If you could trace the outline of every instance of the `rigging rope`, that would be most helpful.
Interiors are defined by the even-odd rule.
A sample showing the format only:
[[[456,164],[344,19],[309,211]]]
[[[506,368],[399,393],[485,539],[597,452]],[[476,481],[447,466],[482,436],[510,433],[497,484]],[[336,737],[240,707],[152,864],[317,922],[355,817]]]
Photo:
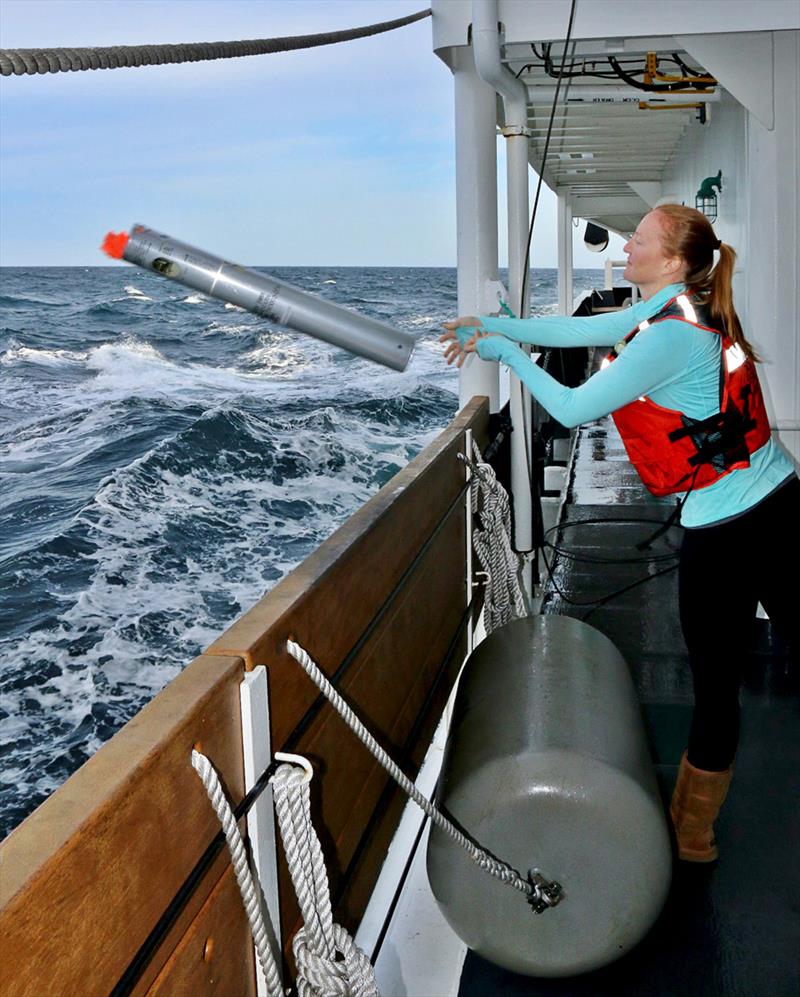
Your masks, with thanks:
[[[301,997],[379,997],[373,970],[368,958],[345,929],[333,921],[328,881],[322,849],[311,820],[309,779],[301,766],[292,762],[281,764],[271,779],[274,803],[289,870],[304,924],[291,941],[297,969],[297,993]],[[233,812],[222,788],[214,766],[206,756],[193,750],[191,760],[225,833],[235,873],[253,937],[260,965],[267,984],[268,997],[285,997],[276,961],[268,940],[260,902],[260,887],[249,865],[246,850]],[[296,761],[308,764],[299,756]]]
[[[479,867],[525,895],[529,904],[536,913],[541,913],[561,901],[562,895],[560,883],[547,881],[537,870],[531,870],[526,880],[514,868],[485,851],[457,828],[423,795],[383,749],[326,677],[304,648],[292,640],[287,640],[286,650],[302,667],[351,729],[385,770],[436,825],[457,844],[462,847]]]
[[[478,516],[482,527],[473,531],[473,545],[482,568],[487,575],[484,616],[487,635],[512,620],[530,615],[519,580],[522,559],[511,547],[511,521],[509,495],[497,480],[493,467],[484,462],[479,447],[473,442],[473,461],[462,454],[458,455],[472,471],[471,490],[472,505]]]
[[[373,969],[367,956],[356,944],[345,928],[333,921],[329,886],[322,849],[311,820],[309,781],[300,767],[290,764],[282,764],[272,780],[275,807],[288,866],[304,923],[294,936],[292,946],[297,968],[297,989],[299,997],[331,997],[338,994],[344,997],[380,997]]]
[[[234,870],[252,933],[260,965],[267,983],[269,997],[283,997],[283,989],[278,968],[268,940],[259,897],[240,832],[235,817],[222,789],[216,771],[207,757],[194,749],[191,756],[192,764],[201,780],[225,834]]]
[[[164,65],[268,54],[318,47],[370,36],[394,30],[430,16],[432,12],[430,8],[397,19],[355,28],[314,34],[263,39],[201,43],[140,45],[80,48],[0,49],[0,76],[29,75],[74,71],[139,67],[147,65]]]

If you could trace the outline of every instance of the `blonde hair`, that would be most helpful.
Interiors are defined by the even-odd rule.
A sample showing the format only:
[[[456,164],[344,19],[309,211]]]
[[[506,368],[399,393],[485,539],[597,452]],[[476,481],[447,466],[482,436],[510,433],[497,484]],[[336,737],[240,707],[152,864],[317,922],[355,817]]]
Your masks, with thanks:
[[[740,346],[748,358],[757,362],[759,358],[745,336],[733,303],[732,280],[736,258],[735,249],[717,239],[709,220],[698,210],[678,204],[662,204],[655,208],[662,220],[662,248],[668,257],[678,256],[687,264],[686,283],[689,289],[709,310],[712,326],[723,332],[735,343]],[[716,248],[719,252],[719,259],[715,267],[713,253]]]

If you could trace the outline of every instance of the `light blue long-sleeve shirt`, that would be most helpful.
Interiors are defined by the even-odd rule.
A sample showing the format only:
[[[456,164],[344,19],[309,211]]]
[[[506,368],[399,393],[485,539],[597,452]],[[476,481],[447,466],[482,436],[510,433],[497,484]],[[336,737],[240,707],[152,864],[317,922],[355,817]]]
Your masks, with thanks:
[[[719,410],[719,379],[721,359],[721,337],[676,319],[665,319],[639,333],[613,363],[602,369],[577,388],[567,388],[538,366],[515,343],[522,342],[555,347],[613,346],[643,321],[657,315],[671,298],[687,290],[681,283],[667,286],[654,296],[627,309],[589,317],[549,316],[522,320],[481,315],[482,328],[498,335],[478,340],[477,351],[482,360],[497,360],[509,366],[550,414],[565,426],[571,427],[603,417],[644,395],[659,405],[682,412],[693,419],[705,419]],[[689,493],[680,518],[685,527],[705,526],[740,514],[759,502],[795,472],[793,466],[777,445],[771,440],[751,456],[751,467],[730,472],[713,484]]]

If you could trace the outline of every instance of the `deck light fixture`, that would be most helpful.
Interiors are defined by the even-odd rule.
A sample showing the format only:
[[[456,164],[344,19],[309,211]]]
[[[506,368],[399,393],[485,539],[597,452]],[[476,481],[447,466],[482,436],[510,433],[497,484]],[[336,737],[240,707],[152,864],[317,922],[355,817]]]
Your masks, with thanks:
[[[702,182],[695,198],[695,205],[696,209],[704,214],[711,223],[716,222],[718,215],[717,189],[721,194],[722,188],[722,172],[720,169],[716,176],[708,177]]]

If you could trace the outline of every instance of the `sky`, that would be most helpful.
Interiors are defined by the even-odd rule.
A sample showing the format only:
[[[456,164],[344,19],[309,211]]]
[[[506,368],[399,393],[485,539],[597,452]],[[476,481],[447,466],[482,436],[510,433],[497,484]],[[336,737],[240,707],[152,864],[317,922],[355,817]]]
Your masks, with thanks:
[[[180,65],[0,78],[0,266],[103,265],[109,262],[97,249],[105,233],[141,223],[244,265],[328,266],[454,266],[457,258],[452,74],[432,51],[429,18],[387,34],[304,51]],[[347,28],[400,17],[426,7],[426,0],[0,0],[0,48],[66,47],[265,38]],[[556,197],[545,188],[537,217],[532,256],[533,267],[556,267]],[[498,138],[501,267],[506,264],[503,140]],[[575,267],[600,267],[602,256],[583,249],[582,226],[574,229]],[[618,259],[623,241],[612,235],[612,249]]]

